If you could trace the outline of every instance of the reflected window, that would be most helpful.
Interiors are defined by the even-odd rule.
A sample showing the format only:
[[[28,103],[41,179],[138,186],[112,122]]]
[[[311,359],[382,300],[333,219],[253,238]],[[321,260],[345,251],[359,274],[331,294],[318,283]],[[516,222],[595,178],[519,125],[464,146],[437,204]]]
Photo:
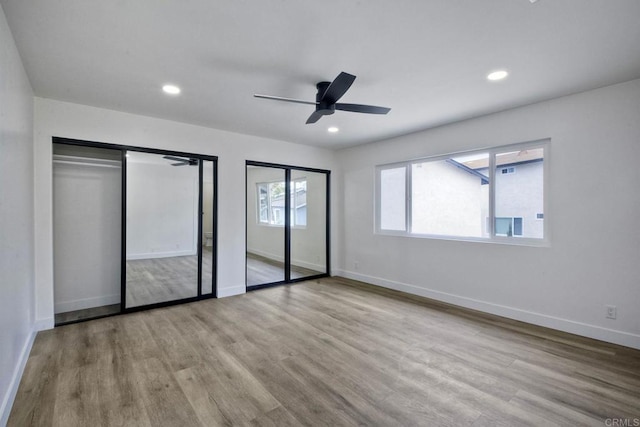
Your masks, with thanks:
[[[276,182],[267,182],[257,183],[257,189],[258,223],[266,225],[284,226],[285,218],[285,181],[278,181]],[[290,185],[291,203],[291,218],[292,226],[297,227],[305,227],[307,215],[306,212],[307,207],[306,202],[307,183],[306,178],[293,180]]]

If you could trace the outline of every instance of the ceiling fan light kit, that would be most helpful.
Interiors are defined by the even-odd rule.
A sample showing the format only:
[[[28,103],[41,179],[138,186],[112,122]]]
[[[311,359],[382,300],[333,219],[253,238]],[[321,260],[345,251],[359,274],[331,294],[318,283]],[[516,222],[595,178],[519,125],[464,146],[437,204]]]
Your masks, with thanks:
[[[342,71],[332,82],[320,82],[316,84],[317,91],[316,102],[266,95],[254,94],[254,97],[289,102],[315,105],[316,109],[307,119],[306,124],[316,123],[322,116],[334,114],[336,110],[373,114],[387,114],[391,108],[368,105],[337,103],[338,100],[344,95],[354,82],[356,76]]]

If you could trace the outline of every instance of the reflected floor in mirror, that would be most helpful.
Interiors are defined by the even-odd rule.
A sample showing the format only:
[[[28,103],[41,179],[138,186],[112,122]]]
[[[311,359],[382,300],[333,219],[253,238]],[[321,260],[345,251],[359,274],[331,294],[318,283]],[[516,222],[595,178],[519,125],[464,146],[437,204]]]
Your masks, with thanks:
[[[102,306],[60,313],[55,313],[55,324],[58,325],[84,320],[92,319],[116,314],[120,312],[120,304],[114,304],[110,305]]]
[[[247,286],[251,286],[282,281],[284,280],[284,263],[274,260],[252,253],[247,253]],[[325,272],[310,269],[294,265],[291,265],[291,279],[295,279],[323,274]]]
[[[127,308],[188,298],[197,296],[197,290],[198,256],[185,256],[149,259],[131,260],[126,261],[127,271],[126,277],[127,293]],[[212,251],[210,247],[203,247],[203,267],[202,278],[211,278],[212,266]]]

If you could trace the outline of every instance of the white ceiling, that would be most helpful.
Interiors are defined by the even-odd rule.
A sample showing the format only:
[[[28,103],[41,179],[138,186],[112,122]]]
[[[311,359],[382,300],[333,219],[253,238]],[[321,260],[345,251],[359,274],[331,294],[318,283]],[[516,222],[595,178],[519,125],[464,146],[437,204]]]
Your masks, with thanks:
[[[339,148],[387,138],[467,118],[640,77],[640,0],[540,0],[533,4],[528,0],[332,0],[316,1],[292,0],[98,0],[0,0],[17,44],[36,96],[84,104],[327,148]],[[337,112],[312,125],[304,124],[314,107],[253,98],[254,93],[314,100],[317,81],[333,80],[341,70],[358,77],[341,102],[379,105],[393,108],[387,116]],[[488,82],[485,77],[490,71],[505,68],[511,73],[503,82]],[[168,81],[182,87],[182,94],[174,98],[163,94],[160,87]],[[341,128],[338,134],[326,133],[330,124]]]

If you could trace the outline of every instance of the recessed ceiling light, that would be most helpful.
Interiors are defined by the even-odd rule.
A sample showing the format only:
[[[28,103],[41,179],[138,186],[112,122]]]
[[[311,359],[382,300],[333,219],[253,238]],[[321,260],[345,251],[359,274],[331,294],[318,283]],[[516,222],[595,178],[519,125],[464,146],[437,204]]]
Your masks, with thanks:
[[[168,94],[175,95],[179,94],[181,91],[181,89],[175,85],[167,84],[162,87],[163,91]]]
[[[328,132],[333,133],[335,133],[339,131],[339,128],[338,128],[334,126],[328,128]]]
[[[491,81],[496,81],[501,80],[507,77],[508,76],[508,72],[504,70],[498,70],[500,71],[495,71],[487,75],[487,79]]]

